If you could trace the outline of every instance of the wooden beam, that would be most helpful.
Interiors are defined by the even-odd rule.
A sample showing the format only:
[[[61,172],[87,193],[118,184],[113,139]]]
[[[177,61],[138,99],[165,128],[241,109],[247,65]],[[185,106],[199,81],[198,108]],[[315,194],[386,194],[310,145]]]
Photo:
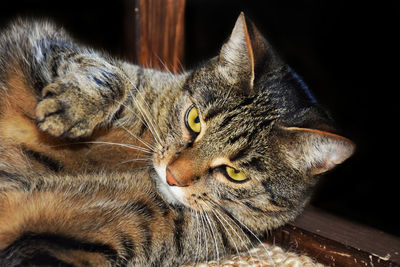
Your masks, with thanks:
[[[376,229],[345,220],[309,206],[296,221],[272,232],[268,239],[269,242],[279,245],[288,249],[294,249],[301,253],[305,253],[309,256],[314,258],[321,263],[331,266],[400,266],[400,238],[385,233]]]
[[[184,22],[185,0],[125,0],[125,52],[127,59],[134,63],[144,66],[164,70],[168,70],[176,73],[183,69],[184,43]]]

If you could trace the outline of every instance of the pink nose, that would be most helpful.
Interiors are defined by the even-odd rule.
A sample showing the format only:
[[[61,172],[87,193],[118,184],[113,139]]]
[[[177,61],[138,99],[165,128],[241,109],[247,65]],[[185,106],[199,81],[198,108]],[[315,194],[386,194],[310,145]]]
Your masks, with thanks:
[[[194,183],[195,178],[199,176],[196,172],[196,170],[192,160],[188,159],[184,157],[181,157],[171,162],[167,165],[166,172],[166,178],[167,182],[170,186],[174,186],[185,187],[190,185]]]
[[[176,181],[172,175],[168,168],[166,170],[166,177],[167,183],[171,186],[178,186],[178,185]]]

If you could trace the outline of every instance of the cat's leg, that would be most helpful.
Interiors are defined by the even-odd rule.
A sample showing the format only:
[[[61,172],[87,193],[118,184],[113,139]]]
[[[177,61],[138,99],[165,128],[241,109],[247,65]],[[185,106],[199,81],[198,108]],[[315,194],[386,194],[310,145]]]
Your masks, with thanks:
[[[131,84],[126,74],[117,60],[88,48],[77,44],[60,28],[46,22],[18,21],[2,34],[0,39],[4,48],[2,57],[6,63],[16,66],[7,71],[11,73],[13,69],[17,69],[23,75],[17,75],[23,79],[37,99],[36,110],[37,127],[55,136],[74,138],[90,135],[95,127],[101,124],[110,122],[119,109],[126,96]],[[16,75],[4,74],[10,76]]]

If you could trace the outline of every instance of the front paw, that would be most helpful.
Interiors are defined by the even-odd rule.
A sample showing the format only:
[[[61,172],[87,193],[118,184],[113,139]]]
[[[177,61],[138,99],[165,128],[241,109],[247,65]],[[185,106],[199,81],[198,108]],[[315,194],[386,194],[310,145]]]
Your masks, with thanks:
[[[94,89],[90,89],[90,84],[85,83],[73,76],[64,78],[57,82],[47,85],[42,92],[42,98],[36,107],[36,116],[38,123],[38,127],[42,130],[56,137],[77,138],[91,135],[95,127],[105,121],[116,106]]]

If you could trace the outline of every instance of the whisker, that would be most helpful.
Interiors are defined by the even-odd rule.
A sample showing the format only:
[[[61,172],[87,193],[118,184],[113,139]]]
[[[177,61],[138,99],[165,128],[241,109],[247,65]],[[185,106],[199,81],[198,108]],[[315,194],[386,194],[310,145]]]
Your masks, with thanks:
[[[250,232],[251,235],[255,237],[255,238],[260,244],[261,245],[268,256],[273,265],[274,266],[275,266],[274,262],[270,254],[270,250],[269,252],[265,245],[251,229],[250,229],[242,222],[237,218],[235,217],[236,220],[249,232]]]
[[[241,255],[235,241],[231,235],[230,235],[228,230],[225,226],[224,222],[228,225],[235,234],[238,235],[237,233],[221,215],[219,217],[218,214],[217,215],[216,210],[211,210],[214,214],[215,216],[221,224],[226,232],[229,236],[235,248],[236,252],[236,253],[239,257],[239,259],[241,259]],[[221,222],[221,218],[225,221],[223,222],[222,220]]]
[[[240,230],[252,247],[254,249],[255,247],[253,243],[246,233],[243,230],[236,222],[237,221],[242,224],[233,214],[229,214],[234,218],[232,218],[229,216],[227,216],[234,224]],[[246,249],[251,257],[254,257],[249,248],[243,240],[239,237],[240,239],[246,248]],[[256,258],[261,262],[258,252]],[[255,263],[254,261],[253,259],[253,263]]]
[[[133,109],[124,104],[123,103],[124,107],[125,107],[138,117],[139,119],[146,127],[150,132],[154,138],[154,141],[161,145],[161,143],[158,138],[157,140],[158,133],[157,135],[155,128],[154,130],[154,126],[150,125],[150,124],[146,115],[145,117],[145,112],[144,112],[142,107],[139,103],[135,96],[131,93],[133,92],[129,92],[139,111],[141,115],[141,117],[137,115]],[[138,89],[135,90],[139,91]]]
[[[115,166],[117,166],[128,163],[132,162],[141,161],[148,161],[152,158],[151,157],[149,158],[141,158],[128,160],[121,162],[120,163]]]
[[[206,219],[207,219],[208,224],[210,229],[212,233],[212,236],[215,244],[216,252],[216,256],[218,264],[218,266],[220,262],[219,255],[218,245],[215,235],[213,228],[213,225],[212,227],[211,222],[207,213],[206,211],[204,214]]]
[[[155,139],[157,135],[157,140],[160,145],[162,144],[161,139],[156,129],[154,124],[152,122],[152,118],[148,117],[151,116],[151,112],[149,115],[145,112],[143,107],[140,104],[138,100],[135,96],[132,95],[132,92],[130,92],[132,98],[135,102],[144,119],[146,120],[145,117],[147,117],[148,127],[151,123],[151,126],[156,134]],[[129,81],[134,89],[136,90],[137,94],[138,95],[139,95],[142,100],[147,107],[149,112],[151,111],[151,109],[145,100],[140,91],[133,83],[133,82],[129,80]],[[147,128],[151,129],[150,128],[150,127]],[[154,121],[154,118],[153,119]]]
[[[202,220],[200,220],[203,231],[204,236],[204,240],[206,251],[206,255],[205,253],[206,258],[206,262],[208,262],[208,246],[207,237],[206,230],[204,224],[204,217],[202,211],[200,214],[200,219]]]
[[[102,141],[85,141],[81,142],[73,143],[75,144],[92,144],[109,145],[114,145],[128,148],[136,150],[150,154],[153,154],[152,151],[151,151],[147,149],[142,147],[129,144],[116,143],[112,142]]]
[[[130,134],[131,136],[135,138],[144,145],[152,151],[155,152],[157,149],[153,146],[152,146],[148,143],[143,140],[134,134],[130,130],[125,127],[126,126],[121,125],[121,129],[122,128]]]
[[[231,218],[228,216],[229,219],[234,223],[237,228],[239,228],[243,235],[245,237],[252,247],[253,248],[255,248],[254,243],[253,245],[250,239],[240,226]],[[251,257],[254,257],[249,248],[239,234],[235,231],[234,231],[242,243],[245,247],[248,253]],[[222,216],[216,209],[220,208],[219,207],[219,205],[214,201],[210,199],[211,202],[214,202],[214,204],[216,207],[215,211],[217,212]],[[257,256],[256,258],[261,262],[260,258],[257,252]],[[232,225],[228,224],[231,228],[233,231],[234,229],[230,226]],[[255,263],[254,259],[253,262],[254,263]],[[223,217],[222,218],[225,220]]]

